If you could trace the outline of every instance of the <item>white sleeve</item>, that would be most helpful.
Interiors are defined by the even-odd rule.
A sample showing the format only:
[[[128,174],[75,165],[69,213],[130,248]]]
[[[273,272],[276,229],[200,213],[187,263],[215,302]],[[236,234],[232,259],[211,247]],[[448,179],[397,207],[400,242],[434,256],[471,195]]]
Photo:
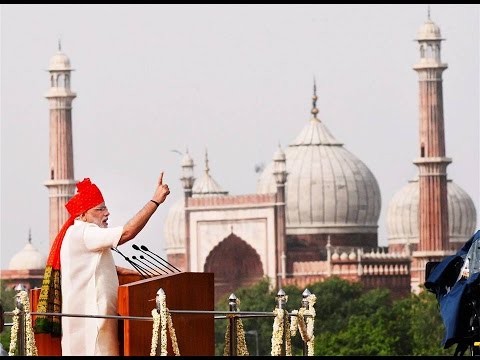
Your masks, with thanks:
[[[85,246],[86,246],[88,250],[95,251],[101,250],[117,246],[123,231],[123,226],[116,227],[110,228],[102,228],[94,224],[90,224],[94,226],[88,226],[85,228],[84,237]]]

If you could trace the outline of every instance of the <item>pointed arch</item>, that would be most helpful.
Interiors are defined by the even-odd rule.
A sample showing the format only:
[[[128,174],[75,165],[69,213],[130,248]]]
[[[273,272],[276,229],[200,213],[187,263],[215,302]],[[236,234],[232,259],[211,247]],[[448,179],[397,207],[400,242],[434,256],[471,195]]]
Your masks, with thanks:
[[[214,247],[207,257],[204,267],[204,271],[214,273],[215,281],[215,298],[217,299],[222,295],[231,292],[240,287],[248,286],[262,279],[264,274],[261,260],[259,255],[253,247],[232,232],[230,235]]]

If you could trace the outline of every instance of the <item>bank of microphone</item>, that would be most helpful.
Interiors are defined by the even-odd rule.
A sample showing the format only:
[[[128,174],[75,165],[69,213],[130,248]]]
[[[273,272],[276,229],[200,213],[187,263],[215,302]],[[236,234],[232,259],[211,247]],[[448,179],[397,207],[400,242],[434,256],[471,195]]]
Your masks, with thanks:
[[[145,279],[152,276],[144,269],[133,261],[128,257],[127,257],[121,252],[116,248],[112,248],[110,249],[121,255],[137,272]]]
[[[163,271],[167,274],[168,273],[174,273],[181,272],[181,270],[180,270],[166,260],[164,259],[160,256],[149,250],[146,246],[142,245],[140,247],[133,243],[132,247],[136,250],[140,251],[146,255],[154,261],[155,261],[156,265],[161,267],[159,269]],[[141,258],[146,260],[146,258],[142,256],[140,256]],[[153,254],[154,256],[150,255],[149,253]]]

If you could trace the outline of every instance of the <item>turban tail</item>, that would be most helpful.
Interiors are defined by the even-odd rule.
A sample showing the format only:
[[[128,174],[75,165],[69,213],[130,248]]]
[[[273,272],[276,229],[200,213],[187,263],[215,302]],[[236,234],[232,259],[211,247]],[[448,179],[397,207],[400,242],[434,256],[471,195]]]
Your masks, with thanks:
[[[62,243],[66,232],[71,225],[73,225],[75,218],[90,209],[104,202],[103,196],[97,186],[91,183],[90,179],[86,178],[81,182],[77,183],[77,193],[65,205],[71,216],[62,227],[56,237],[51,247],[46,266],[39,298],[36,312],[49,313],[61,313],[62,296],[61,295],[61,275],[60,252]],[[55,316],[37,315],[35,323],[35,333],[50,333],[54,336],[61,336],[61,321],[60,316]]]

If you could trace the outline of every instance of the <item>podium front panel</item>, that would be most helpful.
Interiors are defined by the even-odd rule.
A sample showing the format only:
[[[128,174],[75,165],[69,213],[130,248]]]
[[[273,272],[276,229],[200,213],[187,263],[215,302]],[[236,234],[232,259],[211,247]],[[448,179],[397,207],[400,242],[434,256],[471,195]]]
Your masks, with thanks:
[[[156,308],[156,294],[161,287],[164,291],[166,296],[166,305],[169,310],[205,310],[210,311],[214,310],[214,273],[182,272],[154,277],[122,285],[118,289],[118,311],[121,316],[129,316],[152,317],[152,310]],[[187,356],[215,356],[214,314],[171,314],[180,354]],[[133,355],[146,356],[150,355],[152,337],[153,321],[139,320],[124,320],[119,324],[121,347],[120,351],[121,355],[129,356]],[[168,344],[168,355],[174,355],[168,331],[167,330]]]

